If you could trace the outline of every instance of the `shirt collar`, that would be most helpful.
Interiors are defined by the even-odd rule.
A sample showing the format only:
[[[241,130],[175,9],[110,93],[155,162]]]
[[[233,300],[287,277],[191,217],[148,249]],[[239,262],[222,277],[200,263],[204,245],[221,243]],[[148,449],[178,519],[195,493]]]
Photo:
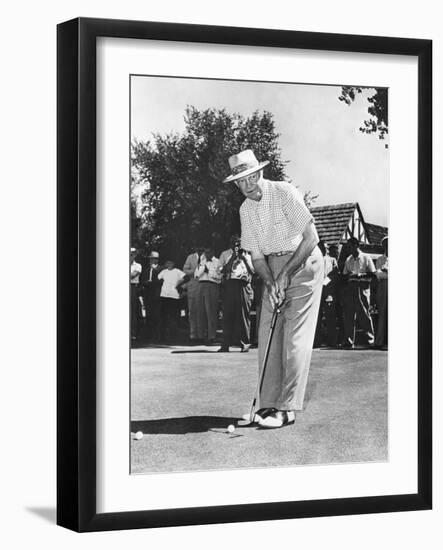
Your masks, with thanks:
[[[270,190],[270,185],[269,181],[262,178],[260,185],[262,192],[262,196],[260,201],[254,201],[251,199],[249,199],[255,209],[258,210],[265,208],[265,209],[269,206],[271,197]]]

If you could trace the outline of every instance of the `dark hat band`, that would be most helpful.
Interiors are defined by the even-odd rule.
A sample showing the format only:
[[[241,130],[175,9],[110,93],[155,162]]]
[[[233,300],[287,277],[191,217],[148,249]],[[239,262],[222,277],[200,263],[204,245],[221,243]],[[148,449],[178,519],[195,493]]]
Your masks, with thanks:
[[[254,168],[258,168],[260,164],[256,163],[244,163],[236,166],[232,168],[232,171],[233,175],[236,175],[247,170]]]

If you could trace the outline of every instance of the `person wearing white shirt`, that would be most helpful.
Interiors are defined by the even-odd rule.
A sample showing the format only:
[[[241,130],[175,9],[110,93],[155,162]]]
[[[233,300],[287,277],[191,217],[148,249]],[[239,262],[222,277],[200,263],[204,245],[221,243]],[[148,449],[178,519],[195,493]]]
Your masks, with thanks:
[[[146,314],[145,325],[146,323],[146,333],[149,339],[154,342],[159,340],[160,335],[159,331],[160,327],[161,309],[160,292],[162,283],[158,279],[158,275],[164,268],[160,266],[159,261],[160,257],[158,251],[149,251],[149,243],[146,243],[145,255],[142,259],[142,272],[140,282]]]
[[[377,347],[383,347],[387,345],[387,331],[388,309],[388,238],[387,236],[382,239],[382,245],[384,249],[384,254],[377,258],[376,263],[377,288],[376,295],[376,299],[378,314],[378,323],[375,343]]]
[[[374,345],[374,331],[372,319],[369,312],[370,300],[370,285],[376,271],[372,259],[369,255],[362,252],[359,247],[359,242],[355,237],[351,237],[348,242],[351,253],[346,260],[343,269],[343,275],[347,276],[344,305],[344,336],[345,338],[344,347],[354,347],[355,341],[356,322],[364,332],[367,345]]]
[[[173,261],[169,260],[165,263],[166,268],[158,274],[158,279],[163,281],[160,293],[161,307],[161,333],[163,341],[173,341],[176,336],[179,317],[179,302],[180,298],[179,287],[185,280],[186,274],[182,271],[176,268]]]
[[[202,331],[203,337],[209,345],[215,342],[218,316],[218,306],[220,286],[222,278],[220,261],[214,255],[214,250],[210,247],[204,248],[204,258],[200,265],[195,269],[195,278],[199,281],[202,305],[203,313],[202,319],[203,323]]]
[[[254,269],[264,283],[259,329],[259,365],[262,366],[274,312],[281,311],[277,317],[273,339],[269,350],[268,367],[265,372],[258,401],[260,408],[253,417],[264,428],[279,428],[295,422],[295,411],[302,410],[310,366],[317,318],[321,296],[324,266],[322,254],[317,246],[319,240],[312,215],[305,204],[302,195],[295,185],[282,181],[271,181],[263,178],[263,169],[270,161],[259,162],[252,150],[245,150],[228,158],[231,174],[222,181],[235,183],[245,198],[240,208],[241,232],[241,247],[251,254]]]
[[[131,305],[131,340],[136,340],[137,339],[140,326],[141,312],[141,305],[139,299],[139,283],[140,275],[142,271],[142,267],[135,259],[137,252],[135,248],[131,248],[130,261],[130,271]]]
[[[141,264],[137,263],[134,259],[131,263],[130,269],[131,279],[131,284],[136,285],[140,284],[139,283],[139,278],[142,271],[142,269]]]

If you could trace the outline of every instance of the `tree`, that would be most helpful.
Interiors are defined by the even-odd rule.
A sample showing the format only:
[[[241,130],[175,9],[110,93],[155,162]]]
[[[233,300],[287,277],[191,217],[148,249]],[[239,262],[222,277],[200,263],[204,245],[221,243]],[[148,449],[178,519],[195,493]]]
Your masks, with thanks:
[[[151,142],[134,141],[132,145],[132,181],[145,188],[142,197],[142,208],[137,221],[132,221],[134,244],[139,245],[144,241],[149,241],[161,254],[163,258],[169,257],[181,263],[196,243],[211,244],[217,252],[227,247],[230,234],[241,232],[238,211],[243,197],[233,184],[222,184],[222,179],[230,173],[226,158],[242,149],[251,148],[259,160],[265,159],[271,161],[264,174],[271,179],[280,180],[285,178],[284,168],[287,163],[281,159],[281,153],[272,113],[265,111],[261,113],[257,111],[247,118],[237,114],[228,114],[226,110],[208,109],[201,111],[189,105],[185,113],[185,130],[183,134],[173,133],[165,135],[155,134]],[[134,217],[137,210],[134,206],[130,211]]]
[[[362,132],[368,134],[374,133],[378,134],[379,139],[383,140],[388,131],[388,90],[385,88],[375,88],[375,93],[367,98],[367,100],[370,104],[368,108],[369,119],[363,121],[363,125],[358,129]],[[344,102],[349,106],[353,103],[356,97],[356,94],[361,94],[363,90],[363,87],[342,86],[342,92],[338,99]]]

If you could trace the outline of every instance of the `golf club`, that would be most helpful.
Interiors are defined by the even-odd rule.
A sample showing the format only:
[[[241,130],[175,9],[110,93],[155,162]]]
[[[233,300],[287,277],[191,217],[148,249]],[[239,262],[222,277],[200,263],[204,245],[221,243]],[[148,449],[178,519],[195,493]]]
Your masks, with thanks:
[[[262,387],[269,354],[271,344],[277,320],[278,315],[281,311],[281,303],[274,308],[271,320],[269,334],[265,350],[263,361],[254,396],[249,416],[248,418],[238,421],[238,426],[248,426],[254,423],[255,409],[257,399],[261,392]]]

